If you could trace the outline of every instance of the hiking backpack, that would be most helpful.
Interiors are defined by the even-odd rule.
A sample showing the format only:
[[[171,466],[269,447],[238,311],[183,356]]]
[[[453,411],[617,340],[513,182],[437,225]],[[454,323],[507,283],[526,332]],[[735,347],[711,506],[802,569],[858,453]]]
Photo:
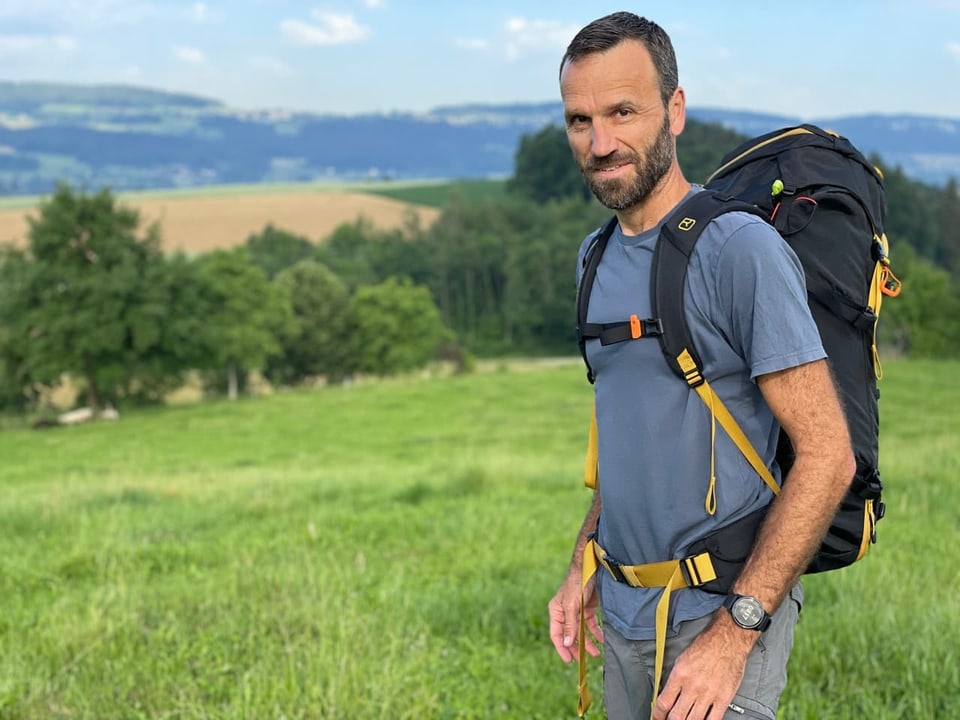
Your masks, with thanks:
[[[899,294],[900,284],[889,268],[887,239],[884,233],[885,203],[882,174],[846,139],[812,125],[802,125],[755,137],[730,152],[700,191],[679,206],[663,224],[654,253],[651,280],[653,318],[598,324],[586,322],[590,292],[602,253],[618,222],[615,216],[601,229],[585,254],[577,301],[578,339],[591,384],[595,380],[584,349],[587,339],[599,338],[603,344],[656,336],[671,369],[700,395],[748,461],[776,495],[780,487],[705,378],[684,314],[684,289],[688,260],[702,231],[719,214],[734,211],[750,212],[770,222],[795,252],[804,268],[809,305],[830,363],[847,420],[857,465],[856,473],[826,536],[806,572],[813,573],[844,567],[862,558],[876,538],[876,523],[884,514],[878,465],[878,380],[882,375],[876,347],[876,329],[882,298]],[[703,589],[726,593],[745,561],[764,513],[755,514],[714,544],[710,539],[690,550],[711,552],[718,578]],[[585,482],[592,488],[597,484],[596,423],[594,416],[588,448]],[[776,457],[785,479],[794,459],[789,439],[782,431]]]

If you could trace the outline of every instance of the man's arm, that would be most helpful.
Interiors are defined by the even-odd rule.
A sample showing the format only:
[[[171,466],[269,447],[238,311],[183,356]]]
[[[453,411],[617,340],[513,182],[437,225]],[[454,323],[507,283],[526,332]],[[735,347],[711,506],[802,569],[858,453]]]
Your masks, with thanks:
[[[816,551],[854,475],[855,463],[846,422],[826,360],[821,360],[758,377],[758,386],[775,417],[790,438],[797,457],[778,497],[773,502],[748,561],[733,588],[733,592],[758,598],[768,612],[772,614],[804,571]],[[747,656],[761,634],[738,627],[725,610],[719,610],[710,626],[680,655],[656,704],[654,720],[681,718],[719,720],[725,712],[742,679]]]
[[[576,643],[579,631],[579,616],[581,601],[582,559],[588,536],[596,529],[602,504],[599,490],[595,490],[592,502],[578,535],[567,576],[560,588],[548,604],[550,623],[550,637],[558,654],[564,662],[569,662],[577,658],[577,648]],[[591,640],[590,635],[599,643],[603,643],[603,635],[596,616],[597,599],[595,595],[595,579],[591,579],[583,591],[585,606],[585,618],[589,634],[585,636],[585,648],[589,654],[595,657],[599,654],[599,650]]]

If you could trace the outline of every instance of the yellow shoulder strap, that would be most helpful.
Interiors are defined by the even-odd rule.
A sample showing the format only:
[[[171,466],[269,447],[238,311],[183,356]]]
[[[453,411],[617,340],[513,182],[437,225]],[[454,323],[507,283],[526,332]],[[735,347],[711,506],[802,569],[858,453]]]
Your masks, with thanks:
[[[596,489],[598,485],[598,431],[596,417],[596,403],[594,403],[589,432],[584,474],[584,484],[589,488]]]
[[[739,425],[701,373],[686,348],[678,357],[678,362],[686,377],[688,383],[697,393],[710,410],[712,417],[718,421],[746,459],[775,495],[779,493],[779,487],[768,468],[752,445]],[[711,458],[713,453],[711,448]]]

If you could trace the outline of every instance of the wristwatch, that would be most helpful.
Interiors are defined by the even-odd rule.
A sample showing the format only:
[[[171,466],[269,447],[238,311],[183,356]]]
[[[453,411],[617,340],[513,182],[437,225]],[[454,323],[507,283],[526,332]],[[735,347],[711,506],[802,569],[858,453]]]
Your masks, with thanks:
[[[725,597],[723,605],[730,613],[735,623],[742,628],[759,632],[765,631],[771,623],[771,619],[764,609],[762,605],[756,598],[734,594],[730,594]]]

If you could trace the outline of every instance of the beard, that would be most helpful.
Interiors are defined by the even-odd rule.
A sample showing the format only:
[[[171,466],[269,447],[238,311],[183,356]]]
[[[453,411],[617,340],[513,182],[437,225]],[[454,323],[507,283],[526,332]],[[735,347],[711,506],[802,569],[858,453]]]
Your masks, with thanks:
[[[591,155],[587,162],[580,164],[580,170],[588,187],[595,197],[606,207],[615,211],[626,210],[646,200],[666,174],[674,160],[675,148],[669,122],[669,117],[665,115],[663,124],[658,134],[642,154],[615,152],[600,159]],[[594,171],[623,164],[633,164],[635,171],[635,176],[632,182],[619,179],[598,179]]]

